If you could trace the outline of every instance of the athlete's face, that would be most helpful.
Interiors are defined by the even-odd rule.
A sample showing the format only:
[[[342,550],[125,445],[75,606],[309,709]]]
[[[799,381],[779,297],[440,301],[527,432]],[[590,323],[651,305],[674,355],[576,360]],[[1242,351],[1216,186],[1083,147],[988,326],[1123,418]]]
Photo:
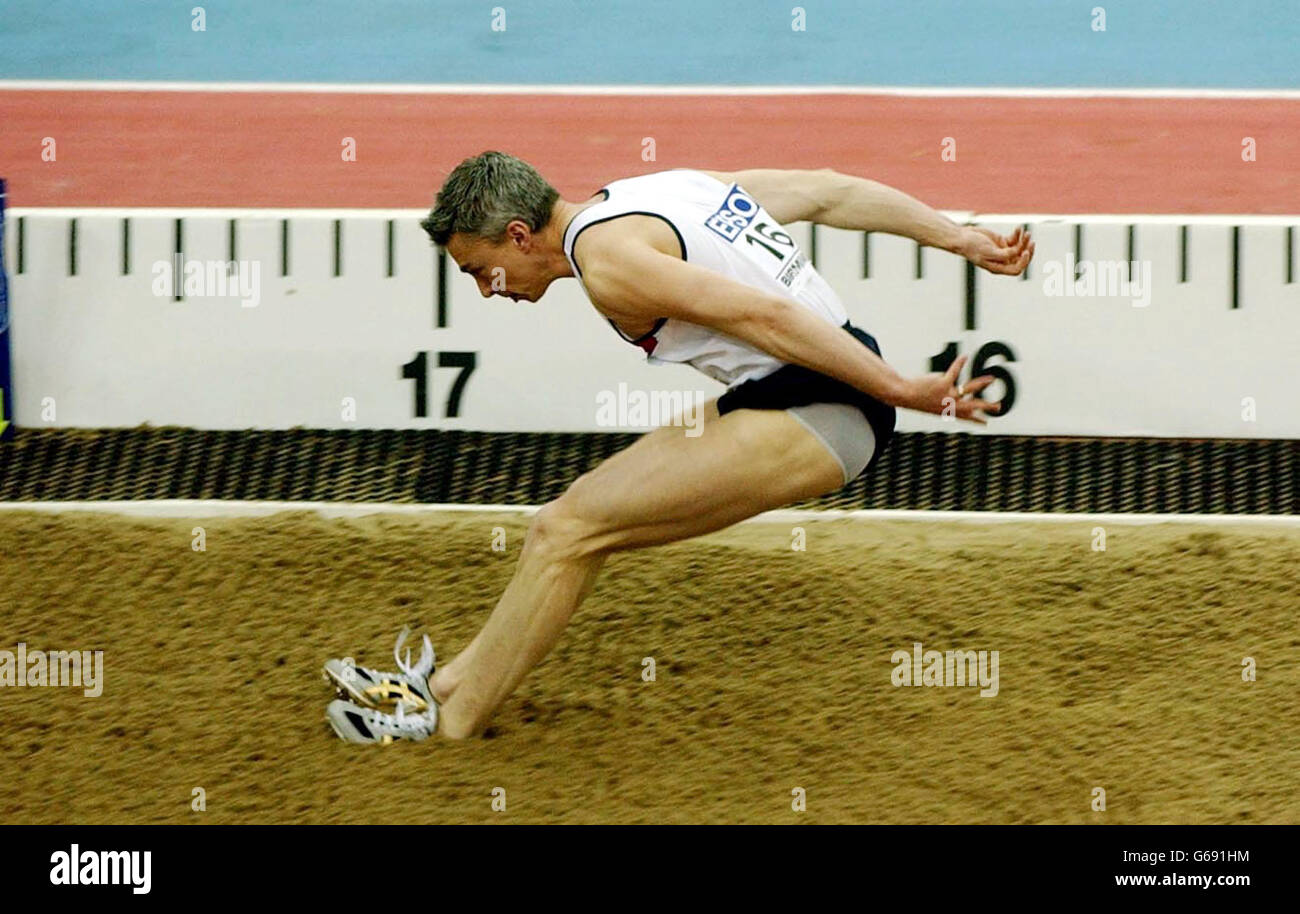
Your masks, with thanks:
[[[498,295],[516,300],[538,301],[554,277],[547,275],[545,268],[545,259],[541,256],[536,235],[521,221],[515,220],[507,226],[504,238],[498,242],[458,233],[451,236],[446,249],[462,270],[474,278],[483,297]]]

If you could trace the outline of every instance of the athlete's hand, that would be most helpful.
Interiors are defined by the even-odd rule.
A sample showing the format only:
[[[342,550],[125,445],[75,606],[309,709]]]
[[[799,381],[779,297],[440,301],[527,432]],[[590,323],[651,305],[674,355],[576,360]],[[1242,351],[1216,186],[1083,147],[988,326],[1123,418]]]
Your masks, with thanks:
[[[986,425],[985,414],[1000,412],[1001,402],[988,403],[976,395],[995,380],[994,376],[984,375],[958,386],[957,379],[967,360],[966,355],[956,358],[946,372],[931,374],[907,381],[907,391],[900,406],[920,411],[947,416]]]
[[[1029,264],[1034,252],[1034,244],[1028,232],[1019,227],[1008,237],[999,235],[988,229],[976,226],[964,226],[955,251],[974,264],[992,273],[1012,275],[1020,275]]]

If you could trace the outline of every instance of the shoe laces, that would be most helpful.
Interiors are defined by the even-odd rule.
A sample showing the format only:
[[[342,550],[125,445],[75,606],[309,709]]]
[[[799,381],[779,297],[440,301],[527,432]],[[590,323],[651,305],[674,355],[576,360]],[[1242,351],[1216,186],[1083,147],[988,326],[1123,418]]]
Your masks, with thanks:
[[[408,646],[404,661],[401,655],[401,648],[410,634],[410,627],[405,625],[399,634],[394,650],[394,659],[400,671],[409,677],[416,678],[427,678],[434,668],[435,660],[434,651],[428,634],[423,635],[421,653],[419,659],[415,664],[411,664],[411,652]]]
[[[411,707],[404,701],[398,703],[394,714],[389,715],[376,712],[376,716],[381,723],[390,725],[401,731],[420,732],[427,728],[430,722],[425,716],[417,712],[408,716],[407,711]]]

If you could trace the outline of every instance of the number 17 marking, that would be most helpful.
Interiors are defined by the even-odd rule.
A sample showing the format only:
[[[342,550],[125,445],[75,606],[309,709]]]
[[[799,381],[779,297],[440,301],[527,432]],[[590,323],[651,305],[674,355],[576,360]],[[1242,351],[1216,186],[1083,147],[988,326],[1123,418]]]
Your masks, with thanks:
[[[438,353],[438,368],[458,368],[459,372],[449,391],[444,416],[450,418],[458,417],[461,397],[469,377],[477,366],[477,352],[454,351]],[[428,352],[421,351],[409,362],[402,366],[401,377],[415,381],[414,396],[414,416],[425,419],[428,415]]]

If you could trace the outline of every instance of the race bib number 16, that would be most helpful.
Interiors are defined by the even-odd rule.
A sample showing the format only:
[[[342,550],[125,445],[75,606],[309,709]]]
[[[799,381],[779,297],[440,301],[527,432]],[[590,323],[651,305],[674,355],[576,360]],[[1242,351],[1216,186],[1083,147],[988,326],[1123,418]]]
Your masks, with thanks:
[[[729,189],[723,205],[705,221],[707,227],[740,249],[747,257],[761,266],[786,287],[793,289],[807,261],[795,242],[750,196],[734,183]]]

